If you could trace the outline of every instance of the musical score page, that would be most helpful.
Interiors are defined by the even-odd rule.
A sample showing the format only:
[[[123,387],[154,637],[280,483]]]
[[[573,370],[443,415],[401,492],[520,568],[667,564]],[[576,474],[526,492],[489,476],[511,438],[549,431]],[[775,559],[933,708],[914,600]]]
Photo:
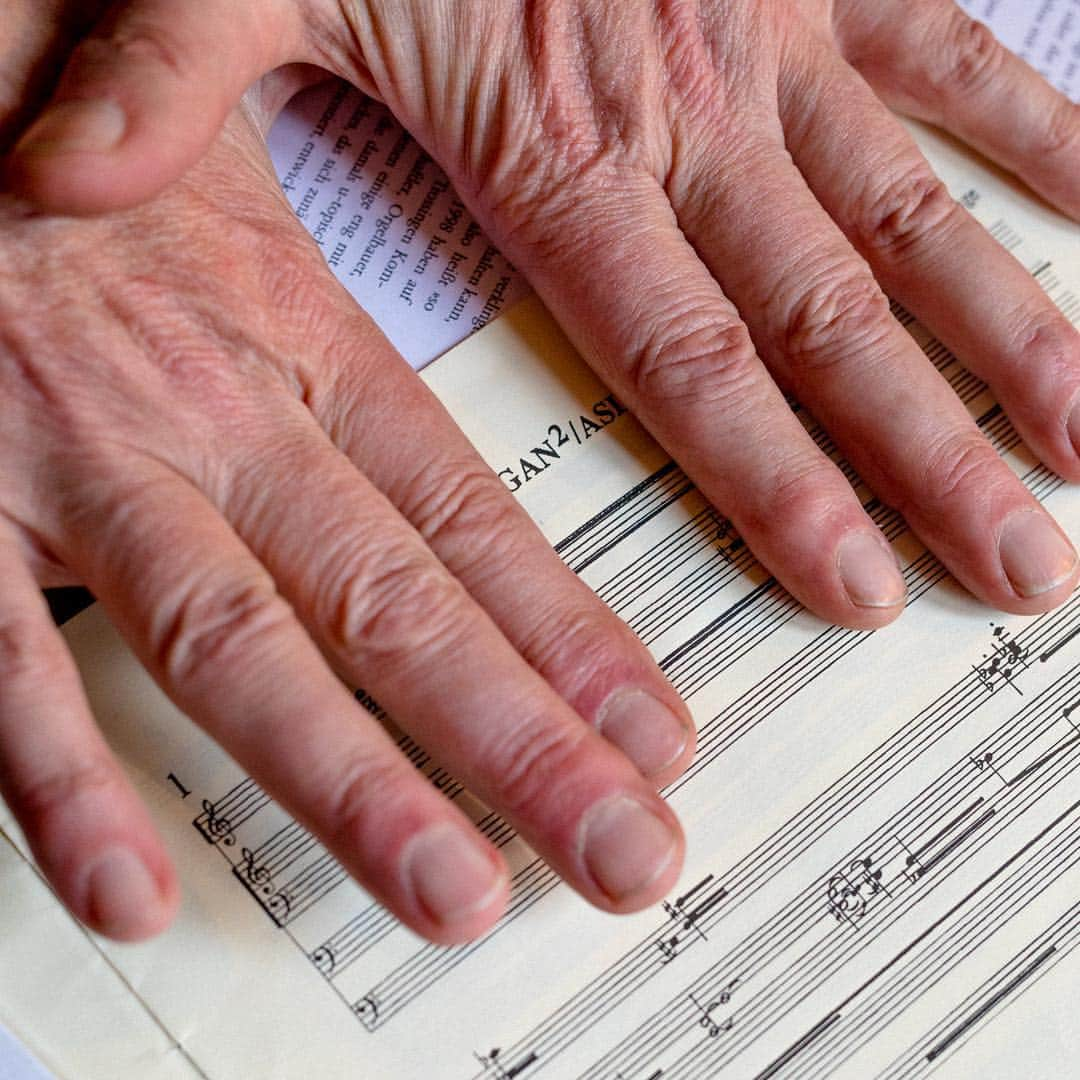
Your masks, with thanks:
[[[515,875],[512,901],[503,921],[481,942],[448,950],[422,942],[370,901],[321,847],[162,697],[96,609],[66,628],[96,713],[155,814],[181,869],[185,900],[177,926],[155,943],[120,947],[77,931],[13,849],[0,856],[4,896],[15,881],[20,902],[0,906],[2,933],[34,961],[0,969],[0,1016],[60,1076],[458,1077],[467,1080],[765,1077],[1072,1076],[1080,1045],[1072,1015],[1080,971],[1080,596],[1038,619],[999,615],[965,596],[893,513],[860,488],[871,513],[897,549],[911,595],[900,623],[872,635],[829,626],[806,614],[766,573],[740,539],[578,359],[538,303],[530,299],[430,367],[424,376],[571,567],[648,643],[694,711],[700,734],[697,760],[667,794],[688,829],[689,853],[680,886],[661,907],[620,919],[593,910],[562,886],[510,830],[403,734],[402,751],[503,850]],[[1079,230],[969,160],[944,139],[918,133],[954,193],[1024,263],[1074,321],[1080,321]],[[984,387],[902,311],[896,310],[997,448],[1075,539],[1080,537],[1080,495],[1030,456]],[[74,1008],[41,1008],[63,971],[88,988]],[[126,998],[124,1024],[111,1020],[117,999]],[[803,418],[826,451],[828,437]]]

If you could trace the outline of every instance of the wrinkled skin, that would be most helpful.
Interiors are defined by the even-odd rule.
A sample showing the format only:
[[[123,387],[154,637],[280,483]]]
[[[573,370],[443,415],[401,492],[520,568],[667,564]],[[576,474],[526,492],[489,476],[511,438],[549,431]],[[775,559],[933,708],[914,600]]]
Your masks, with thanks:
[[[329,277],[274,188],[256,128],[316,66],[342,74],[383,99],[444,167],[494,240],[524,270],[588,361],[667,447],[791,592],[826,619],[870,629],[898,615],[905,595],[892,555],[839,471],[822,456],[784,403],[785,389],[808,405],[881,498],[897,506],[964,585],[991,605],[1028,614],[1060,604],[1077,582],[1073,546],[993,452],[949,389],[889,314],[883,287],[922,318],[996,392],[1032,448],[1067,478],[1080,479],[1079,337],[1029,277],[948,196],[883,102],[940,123],[1016,172],[1065,214],[1080,217],[1080,120],[1076,109],[944,0],[621,0],[388,0],[237,3],[136,0],[114,10],[74,55],[48,112],[10,159],[8,177],[20,197],[48,210],[92,214],[152,200],[141,209],[85,222],[7,212],[0,273],[0,389],[7,403],[0,438],[0,562],[10,586],[0,609],[0,777],[45,869],[76,914],[116,937],[149,935],[166,921],[176,892],[165,857],[88,717],[68,658],[47,624],[35,583],[85,580],[167,691],[332,848],[350,870],[411,926],[437,940],[464,940],[491,925],[506,897],[506,869],[355,707],[321,658],[375,692],[405,727],[514,824],[576,889],[610,911],[653,903],[676,877],[683,841],[652,787],[674,777],[692,754],[688,715],[638,642],[565,571],[431,398]],[[42,28],[60,5],[16,2],[22,25]],[[407,446],[382,437],[403,409],[411,416]],[[10,101],[31,98],[20,75]],[[537,567],[524,586],[513,567]]]
[[[251,116],[237,112],[204,161],[162,197],[137,212],[90,221],[24,216],[6,205],[0,240],[0,391],[6,399],[0,436],[0,562],[6,585],[0,609],[0,782],[44,869],[73,912],[104,933],[135,939],[159,930],[176,904],[175,879],[149,821],[93,724],[69,658],[49,622],[35,583],[87,582],[162,686],[333,850],[346,867],[413,928],[441,942],[468,939],[487,927],[506,901],[507,874],[501,858],[414,769],[326,666],[368,687],[424,743],[506,817],[591,901],[616,912],[654,901],[671,887],[681,859],[682,835],[654,786],[677,774],[693,752],[690,719],[643,646],[562,564],[428,392],[338,285],[280,195]],[[641,771],[612,743],[626,741]]]

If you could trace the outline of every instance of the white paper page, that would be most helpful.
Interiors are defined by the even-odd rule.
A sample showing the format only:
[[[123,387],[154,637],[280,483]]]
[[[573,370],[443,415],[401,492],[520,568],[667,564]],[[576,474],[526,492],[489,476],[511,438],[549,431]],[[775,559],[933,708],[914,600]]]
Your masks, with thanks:
[[[322,249],[332,271],[414,367],[420,368],[486,324],[530,291],[516,269],[492,246],[449,185],[446,177],[385,108],[342,83],[332,83],[311,89],[293,101],[270,133],[270,151],[288,200]]]
[[[912,599],[901,623],[871,636],[828,626],[800,611],[577,359],[536,303],[527,301],[425,373],[490,464],[509,482],[563,556],[648,642],[694,710],[700,733],[697,761],[668,794],[688,829],[687,872],[666,905],[620,920],[589,909],[414,745],[404,744],[417,766],[502,846],[516,877],[509,915],[480,944],[449,950],[426,945],[375,908],[334,862],[161,697],[96,611],[67,630],[96,710],[166,834],[181,869],[186,901],[178,926],[156,943],[99,947],[186,1056],[208,1077],[582,1077],[663,1080],[729,1076],[953,1076],[1072,1076],[1080,1047],[1071,1012],[1077,980],[1076,911],[1080,874],[1076,789],[1080,738],[1071,712],[1080,699],[1080,598],[1037,620],[993,614],[959,591],[890,511],[869,504],[903,561]],[[945,178],[1075,319],[1080,318],[1078,230],[971,165],[948,143],[923,135]],[[1076,538],[1080,538],[1080,496],[1031,459],[981,385],[915,325],[911,327],[997,447]],[[75,1059],[56,1067],[60,1075],[117,1077]],[[29,1020],[20,1030],[34,1049],[51,1045]],[[1042,1017],[1037,1042],[1012,1017]]]
[[[973,16],[986,23],[1004,44],[1020,55],[1052,83],[1075,99],[1080,98],[1080,0],[960,0],[962,6]]]

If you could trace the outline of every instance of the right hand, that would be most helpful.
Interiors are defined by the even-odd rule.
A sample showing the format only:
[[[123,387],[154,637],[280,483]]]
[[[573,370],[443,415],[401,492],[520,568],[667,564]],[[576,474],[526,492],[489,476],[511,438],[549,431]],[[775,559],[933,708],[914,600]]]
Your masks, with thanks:
[[[331,670],[371,690],[410,734],[497,811],[584,897],[608,911],[630,911],[655,902],[673,886],[683,854],[680,828],[654,788],[680,773],[694,750],[689,714],[640,642],[563,564],[436,401],[334,279],[280,194],[259,133],[246,112],[236,112],[202,164],[163,196],[138,211],[90,221],[27,216],[11,201],[0,201],[0,399],[0,786],[43,870],[71,911],[101,933],[132,940],[161,930],[176,905],[176,879],[149,819],[93,722],[74,666],[42,600],[40,585],[83,583],[91,588],[158,683],[402,921],[439,943],[468,940],[490,927],[505,905],[509,881],[502,857],[411,765]],[[22,42],[39,41],[17,64],[9,53],[6,88],[22,86],[46,53],[59,0],[32,0]]]

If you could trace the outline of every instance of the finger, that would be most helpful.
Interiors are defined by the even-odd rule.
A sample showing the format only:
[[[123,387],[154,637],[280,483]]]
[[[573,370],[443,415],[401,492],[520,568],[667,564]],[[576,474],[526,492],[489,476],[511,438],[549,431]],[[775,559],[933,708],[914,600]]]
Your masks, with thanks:
[[[778,138],[761,141],[752,153],[757,183],[748,191],[737,172],[705,169],[687,182],[675,202],[685,231],[748,319],[751,331],[771,369],[818,418],[872,490],[904,513],[909,523],[969,590],[998,607],[1023,613],[1044,610],[1066,598],[1077,578],[1076,556],[1066,538],[983,437],[955,394],[892,316],[887,301],[867,267],[815,200]],[[739,254],[751,248],[769,254],[750,265]]]
[[[502,812],[557,871],[591,901],[610,910],[631,910],[655,901],[672,885],[681,860],[682,840],[675,818],[624,757],[591,730],[528,668],[395,512],[323,438],[299,401],[294,412],[267,417],[264,445],[249,442],[230,475],[228,506],[236,528],[343,673],[372,691],[408,731],[483,799]],[[209,590],[203,584],[229,562],[225,535],[203,544],[185,535],[183,551],[200,559],[179,588],[165,581],[141,586],[162,612],[135,637],[150,642],[147,659],[173,693],[308,824],[390,907],[437,940],[459,940],[490,924],[506,881],[498,877],[498,902],[491,901],[491,879],[479,880],[480,857],[466,859],[464,836],[451,848],[440,829],[430,843],[412,837],[431,834],[414,816],[434,795],[379,731],[393,761],[372,754],[370,732],[360,746],[339,723],[323,724],[321,694],[309,699],[314,672],[297,670],[294,656],[314,658],[312,645],[283,638],[284,601],[238,568]],[[124,564],[145,567],[162,548],[166,521],[193,516],[170,494],[154,543]],[[455,905],[437,926],[432,916],[445,885]],[[494,855],[473,835],[467,850]],[[136,582],[125,579],[122,594],[130,596]],[[444,820],[455,811],[444,802],[439,810]],[[223,532],[220,521],[202,526]]]
[[[730,518],[755,553],[799,600],[828,620],[862,628],[881,626],[896,616],[904,603],[904,586],[891,551],[842,475],[817,449],[758,358],[743,322],[678,229],[666,195],[652,178],[596,175],[575,180],[573,207],[556,207],[537,193],[530,223],[496,239],[536,286],[586,359],[682,466],[719,510]],[[594,253],[601,253],[606,265],[620,268],[617,289],[607,275],[596,274]],[[619,191],[618,214],[611,213],[610,191]],[[564,242],[570,227],[579,239],[574,246]]]
[[[888,0],[873,23],[855,13],[839,27],[845,53],[887,103],[898,110],[944,127],[1025,180],[1031,187],[1064,212],[1080,220],[1080,108],[1052,86],[1040,74],[996,39],[988,27],[970,17],[951,0],[922,0],[917,4]]]
[[[817,75],[809,98],[829,102],[828,112],[859,118],[857,123],[839,128],[823,110],[792,109],[787,131],[788,144],[817,198],[867,260],[884,288],[933,330],[968,368],[987,381],[1026,441],[1041,459],[1069,479],[1080,480],[1080,335],[1026,269],[1003,248],[948,193],[910,137],[877,100],[868,86],[847,67],[839,63]]]
[[[303,396],[324,430],[419,532],[432,551],[492,619],[517,651],[574,710],[628,756],[642,774],[662,787],[680,775],[694,755],[690,714],[643,644],[564,564],[515,499],[481,459],[432,393],[395,357],[375,327],[351,302],[340,313],[348,345],[324,357]],[[325,378],[336,367],[336,378]]]
[[[71,912],[94,930],[119,940],[136,941],[158,933],[172,920],[178,901],[176,877],[147,813],[93,721],[75,666],[52,622],[41,593],[6,531],[0,531],[0,578],[5,584],[0,605],[0,790],[25,835],[40,868]]]
[[[206,0],[178,4],[169,0],[126,0],[74,50],[51,104],[18,143],[6,166],[7,178],[15,191],[51,212],[91,214],[129,207],[150,199],[201,157],[248,86],[262,74],[290,58],[302,36],[294,5],[282,2],[225,4]]]
[[[126,485],[84,485],[87,502],[72,523],[77,540],[65,554],[79,569],[146,666],[178,706],[195,718],[255,779],[326,844],[345,868],[402,921],[431,940],[448,943],[472,939],[490,926],[504,908],[508,887],[503,861],[455,807],[419,776],[383,729],[362,710],[331,671],[267,575],[208,502],[173,473],[125,461]]]
[[[608,911],[634,911],[659,899],[674,883],[682,856],[682,835],[671,811],[627,759],[582,720],[513,649],[498,629],[380,493],[331,445],[299,402],[288,398],[295,411],[269,417],[231,474],[228,512],[238,532],[270,572],[314,637],[348,680],[371,690],[399,724],[485,803],[502,813],[527,841],[571,886]],[[483,549],[490,539],[478,532],[472,542]]]

